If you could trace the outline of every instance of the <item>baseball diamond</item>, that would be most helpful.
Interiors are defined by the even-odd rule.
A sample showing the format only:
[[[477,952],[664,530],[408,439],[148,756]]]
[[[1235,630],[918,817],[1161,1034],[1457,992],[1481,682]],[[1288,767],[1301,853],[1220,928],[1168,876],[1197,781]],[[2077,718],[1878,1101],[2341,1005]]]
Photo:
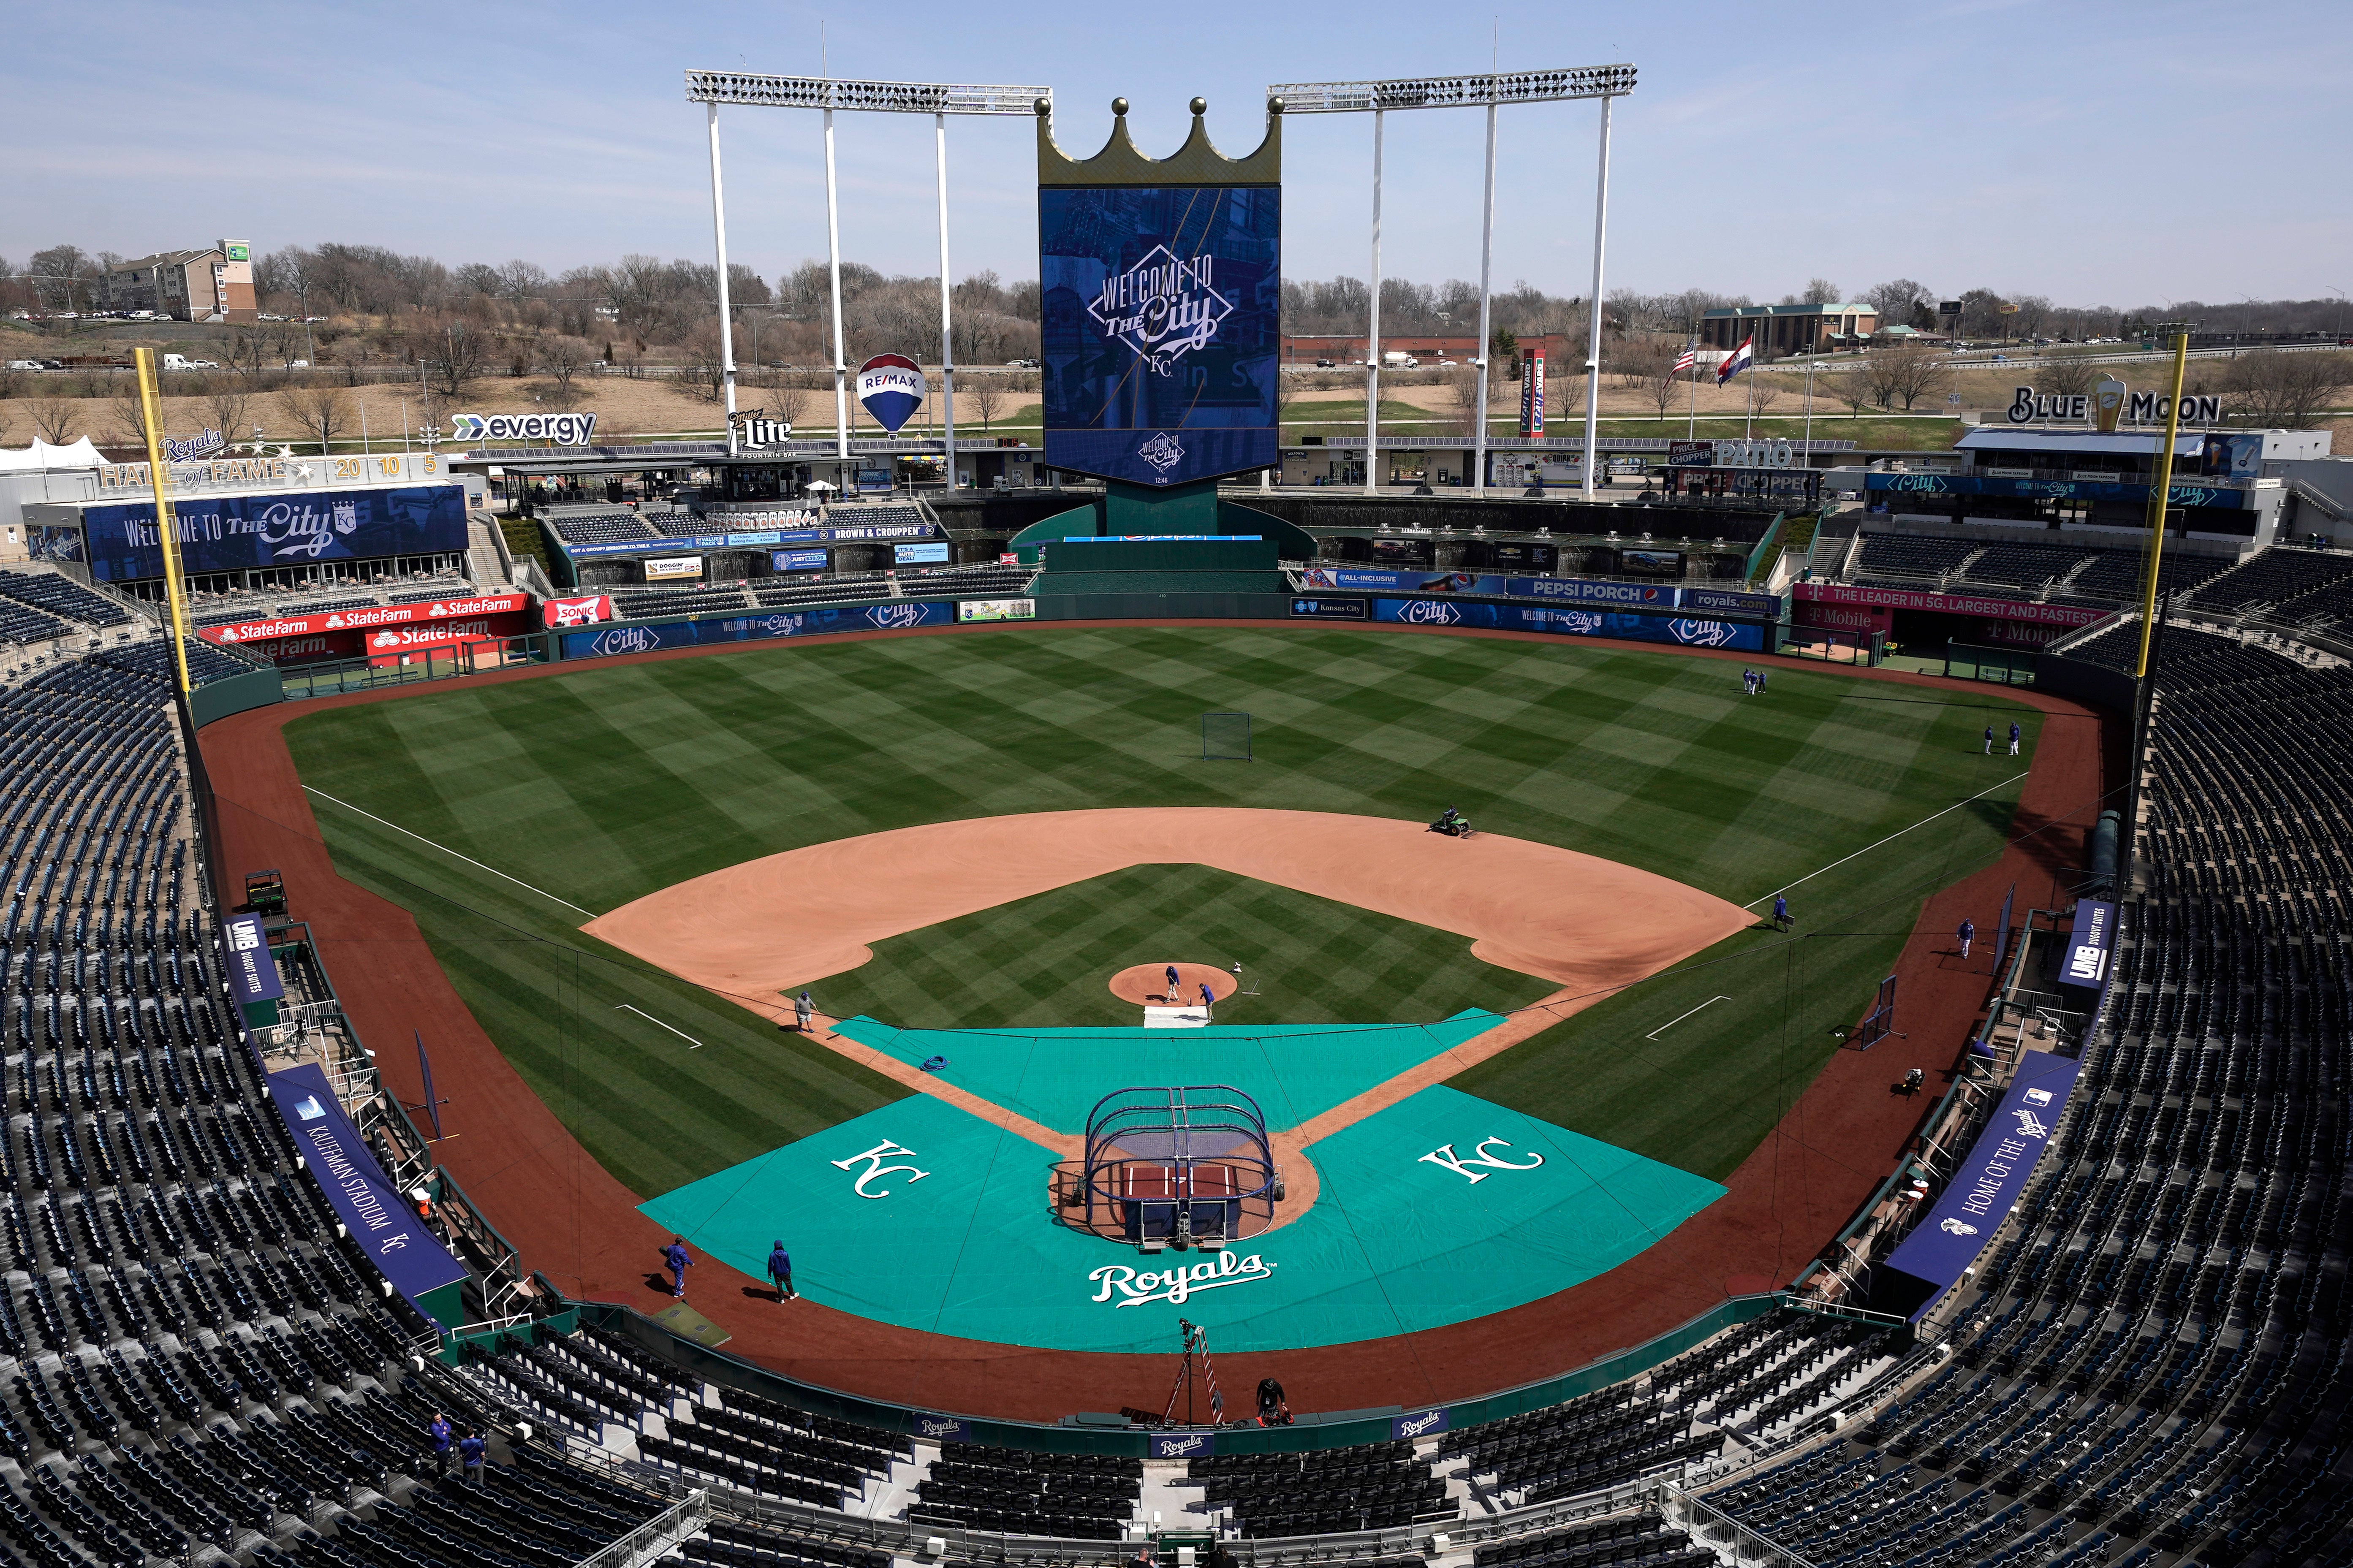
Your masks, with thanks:
[[[1894,1063],[1839,1052],[1837,1040],[1954,879],[1990,875],[2022,790],[2042,821],[2080,810],[2096,738],[2054,699],[1797,668],[1751,700],[1724,658],[1477,633],[1228,625],[998,627],[646,656],[233,718],[207,731],[234,838],[322,874],[322,847],[275,825],[313,821],[341,875],[316,920],[322,953],[364,941],[350,1005],[387,985],[437,1008],[435,1067],[462,1134],[439,1157],[470,1184],[566,1294],[635,1301],[655,1246],[682,1234],[698,1257],[693,1301],[740,1352],[835,1387],[1027,1417],[1148,1398],[1177,1314],[1212,1327],[1232,1377],[1271,1371],[1335,1405],[1496,1387],[1533,1331],[1565,1365],[1792,1273],[1857,1203],[1855,1152],[1901,1141],[1879,1082]],[[1261,1103],[1285,1192],[1265,1233],[1215,1253],[1148,1252],[1056,1224],[1046,1198],[1093,1100],[1128,1085],[1223,1082]],[[1145,1029],[1113,977],[1176,962],[1253,981],[1199,1028]],[[1198,713],[1253,713],[1251,767],[1200,760]],[[799,1298],[790,1329],[754,1309],[776,1235],[790,1237]],[[2023,724],[2036,772],[1989,772],[1974,742],[1989,711]],[[1476,823],[1467,839],[1422,830],[1447,805]],[[1790,934],[1763,917],[1782,888],[1799,914]],[[1943,1042],[1882,1047],[1928,1064]]]

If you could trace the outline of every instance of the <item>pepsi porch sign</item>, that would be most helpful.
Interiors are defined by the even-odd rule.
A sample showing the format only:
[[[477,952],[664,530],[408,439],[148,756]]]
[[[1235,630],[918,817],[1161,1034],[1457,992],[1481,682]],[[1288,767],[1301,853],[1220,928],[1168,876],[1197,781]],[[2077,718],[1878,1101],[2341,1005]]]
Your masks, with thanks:
[[[922,405],[927,388],[925,378],[914,362],[900,354],[882,354],[867,360],[857,374],[857,395],[860,405],[875,421],[889,432],[897,433]]]

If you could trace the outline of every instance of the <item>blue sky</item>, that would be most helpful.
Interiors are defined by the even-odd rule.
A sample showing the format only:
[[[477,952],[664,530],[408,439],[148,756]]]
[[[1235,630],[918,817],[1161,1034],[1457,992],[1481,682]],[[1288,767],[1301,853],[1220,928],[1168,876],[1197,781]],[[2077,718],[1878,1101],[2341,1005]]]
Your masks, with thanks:
[[[1268,82],[1633,61],[1641,85],[1615,109],[1609,286],[1714,289],[1774,298],[1821,275],[1852,290],[1903,274],[1946,293],[1975,286],[2083,304],[2318,296],[2353,284],[2353,168],[2340,154],[2342,85],[2353,72],[2353,6],[2291,0],[2250,8],[2082,0],[1968,0],[1947,5],[1633,5],[1588,10],[1500,0],[1464,12],[1426,4],[980,5],[519,5],[79,4],[16,0],[0,63],[0,257],[65,240],[129,254],[233,237],[260,247],[348,239],[459,262],[528,258],[554,269],[635,251],[708,258],[712,242],[702,110],[682,98],[687,68],[817,72],[849,76],[1050,85],[1065,150],[1092,152],[1110,129],[1109,99],[1124,94],[1145,152],[1174,150],[1193,93],[1209,98],[1211,133],[1229,153],[1256,145]],[[1589,274],[1597,109],[1587,102],[1507,109],[1502,115],[1494,277],[1582,295]],[[1384,272],[1428,280],[1477,276],[1482,115],[1472,110],[1390,115]],[[825,250],[818,116],[793,110],[723,110],[732,256],[769,276]],[[936,271],[929,119],[844,114],[839,128],[844,254],[893,271]],[[1366,272],[1370,118],[1299,116],[1286,128],[1286,274]],[[953,269],[1035,275],[1033,125],[1016,120],[951,121]]]

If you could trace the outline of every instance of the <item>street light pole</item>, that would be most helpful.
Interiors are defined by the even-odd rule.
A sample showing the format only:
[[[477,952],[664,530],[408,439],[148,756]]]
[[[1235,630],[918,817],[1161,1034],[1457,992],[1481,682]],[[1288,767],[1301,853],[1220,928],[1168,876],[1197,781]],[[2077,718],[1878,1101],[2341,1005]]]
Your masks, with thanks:
[[[945,113],[934,112],[936,183],[940,257],[942,329],[942,392],[940,408],[944,443],[945,487],[952,495],[957,489],[957,454],[954,416],[955,394],[952,325],[952,293],[949,252],[946,172]]]
[[[1373,111],[1373,170],[1369,310],[1366,368],[1366,436],[1363,485],[1367,495],[1378,493],[1376,468],[1377,458],[1380,347],[1380,310],[1381,296],[1380,255],[1384,111],[1377,108]]]
[[[1486,484],[1487,422],[1491,347],[1491,279],[1497,130],[1497,106],[1491,88],[1486,110],[1486,128],[1479,321],[1479,335],[1476,349],[1476,401],[1473,455],[1472,494],[1483,498]]]
[[[1611,103],[1611,94],[1601,95],[1592,290],[1590,300],[1585,440],[1583,497],[1588,502],[1594,500],[1599,462],[1598,439],[1598,408],[1599,361],[1602,339],[1602,302]]]
[[[733,351],[725,236],[717,101],[708,103],[708,128],[717,266],[717,295],[720,321],[723,384],[728,455],[733,457],[738,454],[736,371]]]
[[[824,110],[823,130],[826,184],[837,441],[838,478],[846,471],[849,457],[847,369],[844,354],[844,331],[840,281],[834,111],[830,106]]]

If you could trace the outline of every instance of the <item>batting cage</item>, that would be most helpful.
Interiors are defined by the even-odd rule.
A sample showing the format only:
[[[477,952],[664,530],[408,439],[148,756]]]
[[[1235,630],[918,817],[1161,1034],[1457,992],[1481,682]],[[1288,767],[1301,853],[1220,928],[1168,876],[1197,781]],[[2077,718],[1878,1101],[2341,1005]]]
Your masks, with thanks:
[[[1202,760],[1251,760],[1251,731],[1250,716],[1248,712],[1226,711],[1222,712],[1206,712],[1201,715]]]
[[[1266,1230],[1283,1192],[1260,1107],[1252,1097],[1229,1085],[1126,1088],[1101,1099],[1088,1114],[1082,1161],[1057,1168],[1054,1210],[1065,1224],[1154,1252],[1167,1247],[1213,1249]]]

